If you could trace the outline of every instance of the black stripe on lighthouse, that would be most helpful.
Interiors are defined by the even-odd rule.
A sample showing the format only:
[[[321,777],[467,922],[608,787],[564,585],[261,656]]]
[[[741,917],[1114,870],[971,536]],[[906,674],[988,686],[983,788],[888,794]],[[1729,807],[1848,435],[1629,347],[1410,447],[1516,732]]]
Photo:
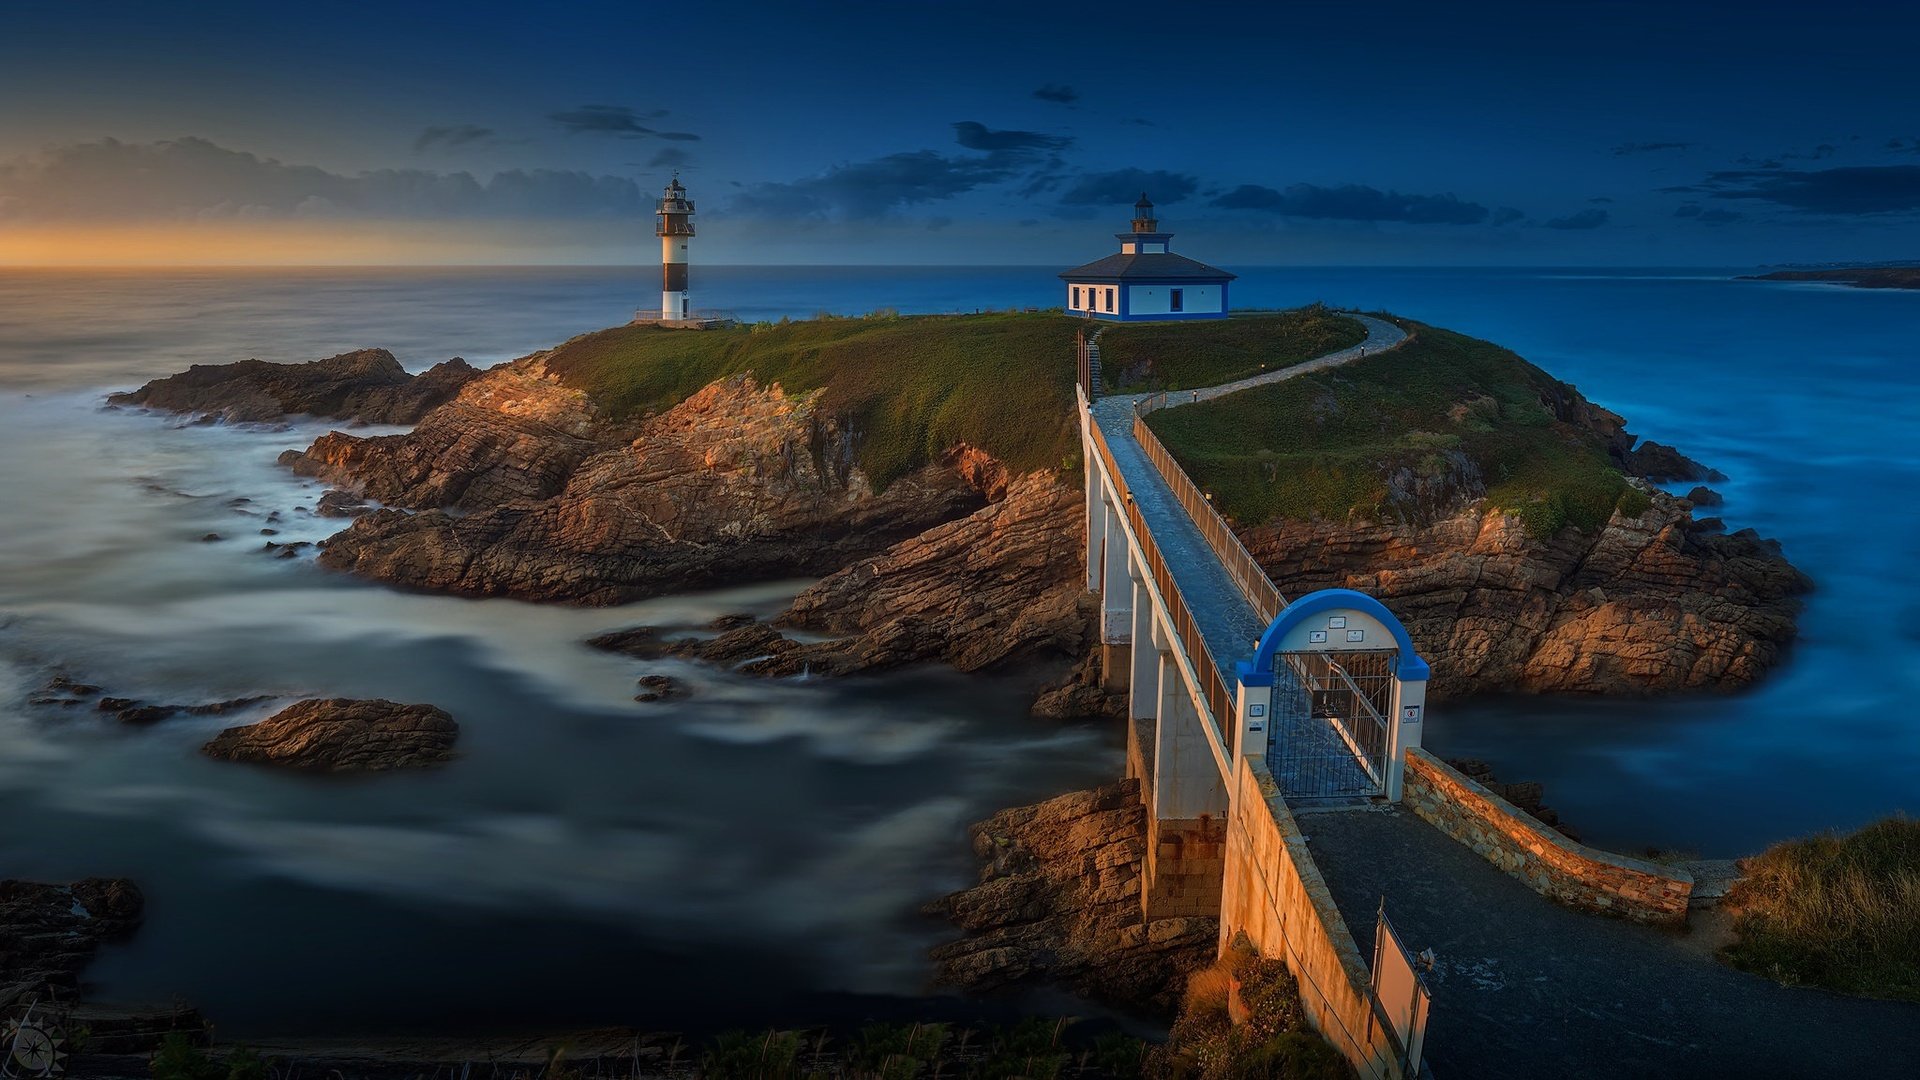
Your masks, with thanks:
[[[684,263],[664,263],[663,268],[663,291],[681,292],[687,290],[688,284],[688,266]]]

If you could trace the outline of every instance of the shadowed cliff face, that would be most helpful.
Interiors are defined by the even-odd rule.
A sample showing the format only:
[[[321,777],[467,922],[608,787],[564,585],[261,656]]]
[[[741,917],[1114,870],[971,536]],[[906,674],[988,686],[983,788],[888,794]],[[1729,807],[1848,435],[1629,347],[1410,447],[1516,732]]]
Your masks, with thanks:
[[[1809,583],[1773,546],[1748,531],[1728,537],[1701,530],[1684,501],[1656,492],[1649,508],[1636,519],[1617,514],[1596,534],[1565,528],[1548,542],[1530,539],[1517,517],[1472,507],[1425,526],[1286,522],[1239,530],[1243,541],[1287,597],[1329,587],[1353,588],[1377,596],[1399,616],[1433,671],[1432,693],[1442,698],[1503,691],[1641,694],[1708,689],[1734,690],[1753,682],[1778,661],[1795,631],[1794,619]]]
[[[448,400],[480,373],[460,358],[448,360],[417,376],[409,374],[386,349],[364,349],[302,364],[275,364],[254,359],[223,365],[196,365],[185,372],[150,382],[135,391],[111,395],[109,403],[193,414],[230,423],[274,421],[293,413],[371,423],[412,423]]]

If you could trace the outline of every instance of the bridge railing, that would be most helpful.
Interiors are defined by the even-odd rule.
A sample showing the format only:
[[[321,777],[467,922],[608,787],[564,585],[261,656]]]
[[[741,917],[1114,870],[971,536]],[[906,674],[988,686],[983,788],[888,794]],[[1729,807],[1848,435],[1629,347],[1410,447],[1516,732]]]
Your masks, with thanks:
[[[1265,571],[1250,554],[1226,521],[1154,434],[1145,421],[1147,415],[1165,406],[1167,394],[1159,393],[1136,401],[1133,433],[1149,459],[1190,516],[1243,595],[1265,623],[1270,623],[1286,605],[1286,601]]]
[[[1208,648],[1190,607],[1166,563],[1097,423],[1089,423],[1089,428],[1098,454],[1116,489],[1150,575],[1169,608],[1169,617],[1178,640],[1183,643],[1200,682],[1199,689],[1208,706],[1215,728],[1223,740],[1228,739],[1227,726],[1237,713],[1236,695]]]

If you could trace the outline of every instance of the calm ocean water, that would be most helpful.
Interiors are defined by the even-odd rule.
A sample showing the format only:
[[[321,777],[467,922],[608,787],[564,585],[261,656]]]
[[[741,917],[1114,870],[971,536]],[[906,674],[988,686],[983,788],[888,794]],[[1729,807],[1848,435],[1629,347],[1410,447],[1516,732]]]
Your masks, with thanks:
[[[400,594],[259,552],[261,517],[281,511],[283,539],[318,539],[334,529],[299,512],[317,493],[272,464],[326,428],[212,429],[100,409],[100,395],[200,362],[296,361],[377,344],[417,370],[456,354],[484,366],[626,318],[656,279],[641,269],[0,273],[0,876],[131,875],[151,897],[147,926],[92,969],[104,996],[198,1002],[231,1034],[628,1023],[657,1027],[834,1019],[893,1008],[926,992],[923,950],[945,932],[912,908],[972,876],[962,828],[994,809],[1115,776],[1117,735],[1027,721],[1023,686],[990,681],[763,682],[683,667],[697,695],[666,707],[631,703],[635,664],[585,650],[579,640],[608,627],[779,608],[798,582],[588,612]],[[1676,445],[1727,473],[1725,519],[1775,537],[1817,582],[1791,662],[1755,692],[1649,703],[1499,700],[1436,711],[1426,737],[1438,751],[1486,757],[1510,778],[1545,780],[1550,801],[1597,843],[1736,855],[1778,838],[1916,808],[1920,747],[1909,704],[1920,694],[1920,508],[1919,294],[1733,282],[1734,271],[1249,269],[1235,288],[1241,306],[1308,302],[1389,309],[1507,344],[1630,419],[1636,433]],[[441,703],[463,722],[462,761],[434,774],[335,783],[220,765],[193,752],[213,729],[257,717],[178,719],[138,732],[25,704],[55,667],[150,701],[193,702],[250,694],[377,696]],[[696,302],[752,319],[875,310],[960,311],[1057,303],[1047,268],[714,268],[697,268]]]

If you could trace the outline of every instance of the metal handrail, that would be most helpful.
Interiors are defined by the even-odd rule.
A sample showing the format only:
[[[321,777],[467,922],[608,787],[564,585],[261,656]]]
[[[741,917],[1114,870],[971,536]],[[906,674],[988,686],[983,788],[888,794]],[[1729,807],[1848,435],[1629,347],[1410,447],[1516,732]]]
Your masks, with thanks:
[[[1242,594],[1264,622],[1270,623],[1285,608],[1287,601],[1222,516],[1146,424],[1144,417],[1164,405],[1165,394],[1156,394],[1136,402],[1133,433],[1151,462],[1188,513]]]
[[[1223,741],[1227,738],[1226,717],[1234,716],[1235,694],[1226,682],[1191,609],[1162,555],[1096,421],[1088,424],[1098,453],[1121,498],[1127,518],[1140,545],[1147,568],[1161,594],[1167,601],[1176,636],[1186,648],[1186,653],[1201,683],[1199,688],[1211,714],[1210,718]]]

